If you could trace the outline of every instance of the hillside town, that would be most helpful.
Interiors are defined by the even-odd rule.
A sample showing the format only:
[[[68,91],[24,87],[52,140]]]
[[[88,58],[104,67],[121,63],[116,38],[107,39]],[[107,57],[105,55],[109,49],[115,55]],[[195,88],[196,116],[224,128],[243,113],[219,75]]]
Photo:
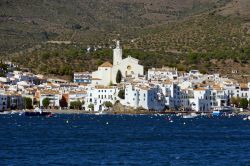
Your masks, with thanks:
[[[188,72],[177,71],[177,69],[168,67],[156,68],[152,68],[145,71],[143,66],[139,64],[139,60],[129,56],[123,59],[123,50],[118,40],[116,46],[113,50],[113,63],[106,62],[99,66],[97,70],[93,72],[86,71],[74,73],[73,82],[60,79],[48,78],[40,74],[36,75],[28,71],[16,70],[16,66],[10,62],[4,62],[8,69],[14,69],[7,72],[4,76],[0,77],[0,111],[30,109],[37,107],[43,108],[64,109],[81,109],[87,111],[101,112],[109,109],[118,103],[127,108],[136,109],[143,109],[153,111],[164,111],[169,110],[206,112],[234,107],[240,107],[247,108],[250,97],[250,83],[240,83],[235,80],[220,76],[219,74],[202,74],[197,70],[192,70]]]

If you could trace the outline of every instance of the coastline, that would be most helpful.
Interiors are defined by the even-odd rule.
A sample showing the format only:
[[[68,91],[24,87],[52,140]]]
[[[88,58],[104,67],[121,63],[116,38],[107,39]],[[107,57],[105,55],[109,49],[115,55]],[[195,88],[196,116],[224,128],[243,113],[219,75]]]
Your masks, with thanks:
[[[115,115],[130,115],[143,114],[148,115],[153,114],[157,114],[160,112],[151,112],[146,110],[144,111],[126,111],[122,112],[118,111],[112,111],[102,112],[104,113],[90,111],[80,110],[76,110],[72,109],[69,110],[65,109],[61,110],[57,109],[47,109],[42,111],[47,112],[51,112],[53,114],[86,114],[93,115],[97,114],[102,115],[100,114]],[[23,110],[7,110],[9,111],[0,112],[0,114],[4,114],[21,113],[25,111]],[[35,110],[25,110],[28,112],[32,112]]]
[[[174,115],[179,113],[182,114],[189,114],[193,113],[200,114],[200,112],[183,112],[171,111],[157,112],[146,110],[126,110],[121,111],[119,110],[115,110],[103,112],[97,112],[81,110],[69,109],[61,109],[63,110],[55,109],[47,109],[43,111],[46,112],[50,112],[53,114],[80,114],[99,115],[152,115],[157,114]],[[24,110],[7,110],[9,111],[0,112],[0,114],[9,114],[20,113],[24,112]],[[245,111],[241,112],[234,112],[235,115],[244,116],[250,116],[250,111]],[[26,111],[31,112],[35,111],[33,110],[26,110]],[[208,112],[207,114],[209,114]]]

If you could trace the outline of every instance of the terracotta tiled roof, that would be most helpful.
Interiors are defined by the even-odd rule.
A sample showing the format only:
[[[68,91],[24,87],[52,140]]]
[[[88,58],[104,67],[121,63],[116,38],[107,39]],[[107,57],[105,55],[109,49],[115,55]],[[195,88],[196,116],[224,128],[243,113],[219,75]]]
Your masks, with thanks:
[[[247,89],[248,87],[248,85],[244,83],[240,83],[240,87],[244,89]]]
[[[87,94],[87,92],[83,90],[81,91],[70,91],[69,94]]]
[[[101,65],[98,67],[112,67],[113,66],[110,62],[106,62]]]
[[[51,90],[43,90],[39,93],[47,95],[48,94],[52,95],[53,94],[59,94],[59,91]]]
[[[198,91],[205,91],[206,89],[202,87],[200,87],[198,88],[193,90]]]
[[[114,89],[114,87],[110,86],[106,86],[98,85],[94,87],[97,89]]]
[[[99,78],[93,78],[90,80],[102,80]]]

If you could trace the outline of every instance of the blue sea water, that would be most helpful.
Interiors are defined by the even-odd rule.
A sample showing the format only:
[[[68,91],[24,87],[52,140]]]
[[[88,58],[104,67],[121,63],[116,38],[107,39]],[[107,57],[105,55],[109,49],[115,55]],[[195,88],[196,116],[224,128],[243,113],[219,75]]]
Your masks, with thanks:
[[[200,117],[193,119],[183,119],[176,117],[172,117],[173,122],[171,123],[167,116],[136,115],[105,115],[101,116],[89,115],[58,115],[49,118],[41,117],[28,117],[16,115],[0,115],[0,166],[9,165],[23,166],[46,165],[167,165],[221,165],[232,166],[239,165],[243,166],[250,165],[250,121],[243,121],[241,117],[236,117],[228,118],[218,117],[214,118]]]

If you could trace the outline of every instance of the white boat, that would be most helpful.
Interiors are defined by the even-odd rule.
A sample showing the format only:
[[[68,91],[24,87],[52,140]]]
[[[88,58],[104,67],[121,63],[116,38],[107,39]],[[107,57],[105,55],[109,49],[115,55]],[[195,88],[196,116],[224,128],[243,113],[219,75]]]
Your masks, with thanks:
[[[11,114],[18,114],[20,112],[16,111],[11,111]]]
[[[0,114],[6,115],[4,114],[10,114],[12,112],[8,111],[2,111],[4,112],[0,112]]]
[[[96,115],[103,115],[107,114],[107,112],[102,111],[94,113]]]
[[[182,118],[187,119],[194,118],[198,116],[196,113],[190,113],[192,114],[183,115]]]
[[[243,118],[243,120],[247,120],[250,121],[250,116]]]

